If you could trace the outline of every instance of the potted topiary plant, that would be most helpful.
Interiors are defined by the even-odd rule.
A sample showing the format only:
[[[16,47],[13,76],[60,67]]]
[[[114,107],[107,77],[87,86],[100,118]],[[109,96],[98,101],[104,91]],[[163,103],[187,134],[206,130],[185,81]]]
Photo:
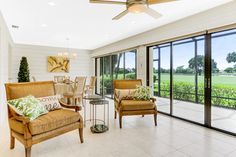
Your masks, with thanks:
[[[20,64],[18,75],[18,82],[30,82],[30,76],[29,76],[30,74],[28,65],[27,58],[23,56],[21,59]]]

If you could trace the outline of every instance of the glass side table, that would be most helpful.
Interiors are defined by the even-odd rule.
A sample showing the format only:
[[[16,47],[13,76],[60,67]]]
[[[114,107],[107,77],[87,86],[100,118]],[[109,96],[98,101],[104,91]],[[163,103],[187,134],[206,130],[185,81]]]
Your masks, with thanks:
[[[95,101],[99,100],[103,100],[105,98],[99,95],[87,95],[83,97],[84,100]],[[92,116],[91,107],[91,103],[90,106],[90,119],[87,119],[86,116],[86,106],[87,106],[86,102],[82,104],[84,108],[84,125],[86,128],[86,121],[92,121],[91,114]]]
[[[105,100],[92,100],[89,102],[92,107],[92,113],[93,111],[91,122],[92,120],[92,126],[90,128],[93,133],[101,133],[105,132],[109,130],[109,101]],[[101,119],[97,119],[97,106],[103,106],[104,110],[103,117],[102,121]],[[107,110],[107,117],[106,114],[106,108]]]

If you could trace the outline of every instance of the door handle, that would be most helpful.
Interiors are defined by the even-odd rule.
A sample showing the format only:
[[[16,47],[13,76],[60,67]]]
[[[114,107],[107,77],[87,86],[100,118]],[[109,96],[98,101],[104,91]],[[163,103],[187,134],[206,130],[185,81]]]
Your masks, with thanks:
[[[209,88],[210,90],[211,83],[211,79],[209,78],[205,78],[205,88]]]

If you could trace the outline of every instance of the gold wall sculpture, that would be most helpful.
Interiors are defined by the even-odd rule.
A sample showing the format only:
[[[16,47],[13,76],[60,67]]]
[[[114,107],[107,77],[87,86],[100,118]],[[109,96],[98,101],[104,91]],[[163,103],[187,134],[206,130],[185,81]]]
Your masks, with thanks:
[[[47,61],[48,62],[47,66],[48,72],[60,72],[69,73],[69,70],[70,62],[69,58],[54,56],[48,56]]]

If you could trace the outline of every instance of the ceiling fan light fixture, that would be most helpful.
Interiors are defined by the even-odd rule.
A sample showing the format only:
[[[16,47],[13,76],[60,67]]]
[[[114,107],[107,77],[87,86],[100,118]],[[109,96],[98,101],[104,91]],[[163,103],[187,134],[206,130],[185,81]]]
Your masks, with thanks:
[[[129,5],[128,11],[131,13],[141,13],[145,12],[146,8],[147,10],[147,5],[145,4],[134,4],[130,6]]]

